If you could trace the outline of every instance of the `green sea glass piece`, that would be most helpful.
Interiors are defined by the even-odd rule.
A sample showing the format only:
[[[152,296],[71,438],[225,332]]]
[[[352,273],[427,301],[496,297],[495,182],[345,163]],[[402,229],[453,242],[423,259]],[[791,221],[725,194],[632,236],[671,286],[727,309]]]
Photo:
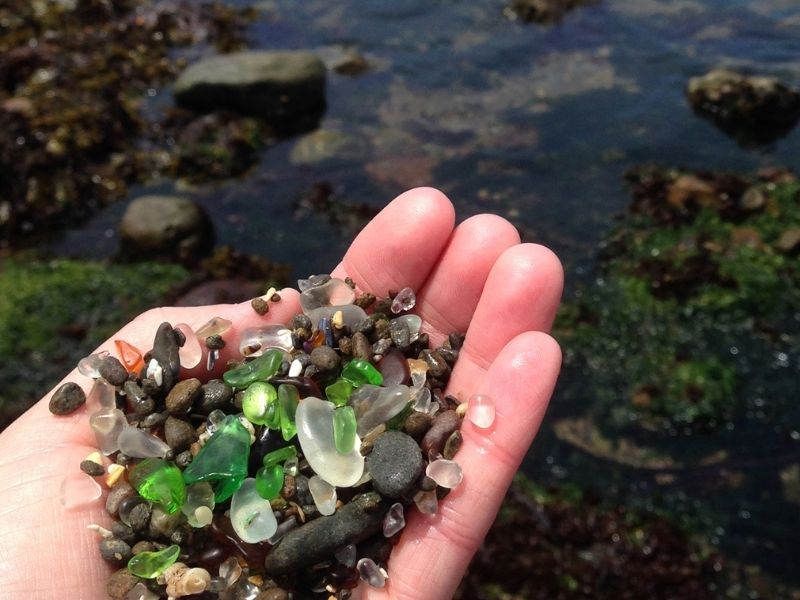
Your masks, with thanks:
[[[176,466],[162,459],[156,458],[147,458],[133,467],[129,474],[129,482],[143,498],[162,505],[166,511],[171,514],[176,512],[186,500],[186,487],[180,471]]]
[[[355,413],[351,406],[345,406],[335,409],[333,416],[333,430],[335,447],[340,454],[349,454],[353,449],[356,436],[356,426],[357,428]]]
[[[242,400],[242,410],[245,417],[252,423],[260,425],[265,425],[273,430],[279,428],[279,415],[277,399],[277,391],[271,384],[260,381],[256,381],[249,386],[244,393]]]
[[[291,458],[296,457],[297,451],[294,446],[287,446],[274,451],[273,451],[265,455],[262,460],[263,467],[269,466],[283,462]]]
[[[205,444],[183,473],[183,480],[188,485],[202,481],[210,482],[215,491],[215,500],[218,504],[231,497],[236,491],[247,476],[250,447],[250,435],[246,428],[242,425],[237,416],[229,415],[220,424],[217,430]]]
[[[132,574],[145,579],[153,579],[159,576],[169,567],[176,562],[180,554],[180,545],[172,545],[159,551],[145,551],[135,555],[128,561],[127,568]]]
[[[224,381],[233,387],[242,389],[256,381],[265,381],[277,373],[285,354],[283,350],[273,348],[268,350],[262,355],[252,361],[245,363],[238,367],[228,371],[223,374]]]
[[[329,385],[324,389],[328,400],[332,402],[337,406],[342,406],[346,405],[354,389],[353,383],[343,378],[339,378],[333,383]]]
[[[279,495],[284,483],[284,469],[282,464],[278,463],[263,467],[257,471],[255,479],[255,487],[259,495],[266,500],[276,499]]]
[[[365,384],[369,384],[379,386],[383,384],[383,376],[369,361],[362,359],[353,359],[342,369],[341,377],[351,382],[355,388]]]
[[[299,392],[295,386],[288,384],[281,384],[278,389],[278,398],[280,410],[280,427],[283,439],[288,441],[296,435],[297,431],[295,423],[295,415],[299,400]]]

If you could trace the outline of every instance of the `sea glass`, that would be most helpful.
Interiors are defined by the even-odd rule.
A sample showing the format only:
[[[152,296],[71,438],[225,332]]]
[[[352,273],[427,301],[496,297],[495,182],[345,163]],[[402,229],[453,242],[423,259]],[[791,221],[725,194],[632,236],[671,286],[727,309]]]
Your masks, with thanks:
[[[256,473],[255,482],[256,489],[261,497],[265,499],[270,500],[277,498],[279,495],[284,483],[284,469],[282,464],[274,464],[260,468]]]
[[[392,505],[383,520],[382,527],[383,535],[388,538],[393,536],[405,527],[404,506],[399,502]]]
[[[407,315],[402,315],[392,319],[391,323],[401,323],[407,327],[410,335],[410,341],[413,342],[418,339],[422,324],[422,319],[417,315],[409,314]]]
[[[188,486],[186,492],[186,499],[181,508],[188,521],[191,526],[196,528],[207,526],[211,521],[207,518],[211,515],[216,503],[212,486],[207,482],[200,482]],[[201,509],[208,509],[207,511]]]
[[[429,463],[426,468],[426,475],[435,481],[439,486],[450,489],[457,487],[461,482],[463,477],[462,470],[459,464],[453,461],[444,459],[438,459]]]
[[[284,352],[279,349],[275,348],[266,351],[260,356],[249,362],[247,362],[236,368],[228,371],[223,374],[224,381],[233,387],[241,389],[245,388],[252,383],[256,381],[265,381],[276,374],[284,357]]]
[[[250,434],[234,414],[226,417],[214,433],[183,472],[183,478],[187,486],[205,480],[211,484],[215,492],[215,501],[219,503],[230,498],[239,487],[247,474],[250,445]]]
[[[90,427],[94,432],[98,447],[107,456],[119,450],[119,444],[118,439],[124,428],[128,426],[127,420],[123,412],[115,408],[102,408],[90,416]]]
[[[339,453],[336,449],[333,430],[333,416],[335,404],[312,397],[308,397],[301,402],[297,410],[296,419],[298,438],[305,457],[314,472],[332,485],[339,487],[350,487],[360,479],[364,470],[364,458],[359,451],[361,440],[356,436],[353,450],[346,454]]]
[[[355,292],[344,280],[337,278],[330,278],[322,284],[310,286],[300,294],[300,304],[304,313],[308,315],[310,311],[322,307],[348,305],[353,303],[355,299]]]
[[[119,450],[129,456],[136,458],[164,458],[170,453],[171,449],[168,444],[158,437],[144,430],[128,426],[123,429],[118,438]]]
[[[160,596],[148,589],[144,583],[139,582],[125,594],[122,600],[159,600]]]
[[[419,491],[413,498],[415,504],[420,512],[424,514],[432,515],[438,513],[438,501],[435,490],[429,491]]]
[[[178,349],[180,363],[183,368],[191,369],[200,364],[203,356],[203,349],[199,338],[189,325],[183,323],[175,325],[175,330],[180,331],[183,335],[185,339],[184,344]]]
[[[86,405],[91,410],[98,410],[103,408],[108,409],[116,409],[116,396],[115,387],[102,379],[98,378],[94,382],[90,391],[87,397]]]
[[[416,305],[416,299],[414,291],[409,286],[399,291],[392,301],[390,308],[391,312],[395,314],[410,310]]]
[[[96,379],[100,377],[99,367],[101,362],[109,355],[109,351],[101,351],[101,352],[89,355],[79,360],[77,367],[80,373],[88,377]]]
[[[160,575],[170,566],[176,562],[180,554],[180,545],[172,545],[158,551],[147,551],[134,555],[129,561],[127,567],[132,574],[145,579],[152,579],[156,578]]]
[[[342,311],[342,325],[352,329],[358,324],[367,318],[366,312],[361,308],[353,304],[346,304],[335,306],[323,306],[312,310],[306,313],[309,318],[314,325],[318,324],[322,318],[332,318],[336,312]]]
[[[299,401],[299,394],[297,388],[292,385],[283,384],[278,386],[278,395],[280,426],[281,432],[284,440],[288,441],[294,437],[297,433],[296,420],[296,412]]]
[[[246,418],[252,423],[259,425],[265,425],[273,429],[277,429],[280,425],[278,401],[278,395],[275,387],[270,384],[265,382],[257,381],[248,386],[242,398],[242,410]]]
[[[62,505],[68,510],[80,509],[90,505],[97,501],[102,495],[102,489],[99,483],[95,479],[83,472],[78,470],[74,470],[69,472],[62,482],[59,491],[59,495]]]
[[[370,558],[363,558],[358,561],[356,568],[360,578],[360,579],[372,587],[381,588],[385,586],[388,577],[385,571],[381,568]]]
[[[293,349],[292,336],[292,332],[283,325],[266,325],[258,327],[245,329],[240,336],[239,348],[241,355],[247,357],[254,357],[261,356],[267,350],[271,348],[279,348],[286,351],[290,351]]]
[[[334,440],[337,451],[341,454],[347,454],[352,451],[355,443],[357,425],[354,411],[351,406],[338,407],[334,412],[333,423]]]
[[[264,456],[262,462],[263,466],[268,466],[284,462],[291,458],[296,457],[297,451],[295,447],[290,445],[270,452]]]
[[[236,533],[242,541],[249,543],[257,543],[269,539],[277,530],[277,522],[269,501],[260,496],[256,487],[256,480],[252,478],[246,478],[231,499],[230,517],[231,523]]]
[[[139,373],[144,366],[142,354],[138,348],[123,340],[114,340],[114,341],[120,361],[129,373]]]
[[[346,379],[338,378],[335,382],[325,387],[325,393],[328,400],[332,402],[337,406],[342,406],[346,405],[354,389],[353,384]]]
[[[333,515],[336,509],[337,496],[336,489],[317,475],[313,475],[308,482],[308,487],[315,504],[321,515],[326,516]]]
[[[494,400],[491,396],[483,394],[475,394],[469,397],[466,418],[477,427],[484,429],[490,428],[494,422],[496,413]]]
[[[167,513],[171,514],[176,512],[182,505],[186,498],[186,487],[180,471],[175,465],[158,458],[147,458],[133,467],[129,473],[129,482],[143,498],[162,505]]]
[[[214,335],[223,335],[231,327],[232,323],[231,321],[220,317],[214,317],[195,331],[196,335],[200,340],[204,340],[208,337]]]
[[[357,422],[357,434],[362,436],[378,425],[386,422],[402,412],[409,404],[411,399],[410,388],[403,385],[394,386],[390,388],[384,388],[371,385],[365,385],[354,391],[351,397],[349,403],[354,409]]]
[[[298,290],[302,293],[308,290],[313,287],[320,286],[328,282],[331,278],[329,274],[319,274],[315,275],[311,275],[306,279],[298,279]]]
[[[423,360],[419,359],[407,359],[412,381],[412,387],[422,387],[425,383],[427,375],[428,367],[427,363]]]
[[[392,349],[387,352],[376,366],[383,378],[383,385],[388,387],[401,384],[406,385],[410,383],[410,372],[407,359],[399,349]]]
[[[383,385],[383,376],[369,361],[361,359],[353,359],[346,364],[342,370],[341,377],[349,381],[356,387],[366,384],[377,386]]]

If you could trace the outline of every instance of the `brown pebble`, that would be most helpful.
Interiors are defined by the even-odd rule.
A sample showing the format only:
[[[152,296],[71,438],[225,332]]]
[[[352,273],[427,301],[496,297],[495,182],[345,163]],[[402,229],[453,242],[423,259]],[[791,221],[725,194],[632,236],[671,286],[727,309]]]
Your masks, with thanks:
[[[456,430],[448,437],[443,450],[443,457],[448,460],[452,460],[458,452],[463,443],[463,437],[460,431]]]
[[[123,600],[126,595],[141,579],[133,574],[126,568],[122,568],[111,575],[106,584],[106,591],[109,597],[113,600]]]
[[[433,377],[440,377],[446,374],[450,368],[445,359],[438,350],[424,350],[419,357],[427,362],[429,375]]]
[[[148,552],[155,551],[157,548],[155,544],[151,541],[146,540],[142,540],[133,545],[131,549],[132,554],[135,555],[144,552]]]
[[[102,465],[88,459],[84,460],[80,463],[80,469],[84,472],[93,477],[97,477],[101,476],[105,474],[105,469]]]
[[[429,414],[416,411],[412,411],[405,420],[404,427],[405,432],[407,433],[418,442],[423,438],[432,425],[433,419]]]
[[[136,491],[127,481],[121,480],[110,491],[106,500],[106,511],[113,516],[116,516],[119,508],[119,504],[126,498],[132,497],[137,495]]]
[[[331,371],[335,369],[339,366],[340,358],[336,351],[328,346],[322,345],[312,350],[310,357],[312,364],[320,371]]]
[[[264,315],[269,311],[269,307],[268,303],[263,297],[258,297],[251,300],[251,306],[256,313],[260,315]]]
[[[187,413],[190,409],[195,400],[200,395],[202,384],[197,378],[191,378],[177,383],[170,391],[165,401],[167,411],[173,415],[181,415]]]
[[[270,301],[278,303],[281,299],[281,296],[276,292],[275,294],[274,292],[270,298]]]
[[[365,360],[371,360],[372,356],[372,345],[365,334],[359,331],[353,334],[351,338],[352,346],[352,353],[353,357]]]
[[[188,448],[192,443],[198,440],[198,436],[193,426],[185,420],[169,416],[164,425],[164,436],[168,445],[177,454]]]
[[[375,302],[376,298],[373,294],[369,293],[365,293],[360,295],[355,299],[354,303],[361,308],[365,309],[371,306]]]
[[[296,493],[295,478],[290,475],[284,475],[284,483],[281,494],[284,498],[289,499],[293,499]]]
[[[125,541],[111,537],[102,539],[99,543],[99,550],[102,558],[107,561],[117,565],[125,564],[131,557],[131,548]]]
[[[420,446],[425,456],[442,453],[445,444],[452,433],[460,427],[461,419],[454,410],[447,410],[436,415],[431,427],[423,438]]]
[[[352,347],[353,347],[351,338],[347,336],[342,336],[338,341],[339,349],[342,355],[349,356],[352,354]]]
[[[109,383],[116,386],[120,386],[127,380],[128,372],[119,360],[112,356],[107,356],[101,360],[98,369],[101,376]]]
[[[218,350],[222,349],[226,346],[226,342],[219,333],[214,335],[208,336],[205,340],[206,347],[210,350]]]
[[[57,389],[50,400],[49,405],[49,409],[51,413],[61,416],[69,414],[76,410],[86,402],[86,397],[82,388],[74,382],[66,382]]]

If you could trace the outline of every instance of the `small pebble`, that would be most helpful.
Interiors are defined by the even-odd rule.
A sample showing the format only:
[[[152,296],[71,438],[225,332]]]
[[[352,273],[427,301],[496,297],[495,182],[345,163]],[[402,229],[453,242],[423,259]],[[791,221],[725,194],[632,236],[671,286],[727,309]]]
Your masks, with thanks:
[[[214,335],[208,336],[205,340],[206,347],[210,350],[219,350],[223,349],[226,345],[226,343],[222,336],[217,334],[218,335]]]
[[[200,381],[195,378],[179,381],[170,391],[165,401],[167,411],[173,415],[181,415],[187,413],[191,408],[195,400],[200,394],[202,390],[202,385]]]
[[[125,480],[121,480],[110,491],[106,499],[106,510],[110,515],[115,516],[118,514],[119,504],[126,498],[138,495],[135,489]]]
[[[269,310],[269,306],[267,300],[261,297],[258,297],[251,300],[251,306],[256,313],[260,315],[266,314]]]
[[[431,416],[425,413],[416,411],[409,412],[409,414],[404,423],[404,430],[413,438],[418,441],[422,440],[425,435],[432,426],[433,420]]]
[[[93,477],[97,477],[101,476],[105,474],[105,469],[102,464],[100,464],[92,460],[86,459],[88,460],[83,460],[80,464],[80,469],[85,473]]]
[[[112,600],[123,600],[126,594],[142,580],[129,572],[127,568],[122,568],[111,575],[106,585],[106,592]]]
[[[130,545],[135,543],[138,537],[131,527],[120,521],[114,521],[111,527],[112,535],[117,538],[122,540]]]
[[[127,370],[118,359],[112,356],[107,356],[99,363],[99,374],[109,383],[116,386],[121,386],[126,380],[128,376]]]
[[[100,553],[103,559],[114,564],[123,565],[132,557],[131,547],[123,541],[113,537],[100,540],[99,547]]]
[[[388,577],[385,571],[374,563],[375,562],[368,558],[363,558],[357,562],[356,566],[360,579],[373,587],[380,588],[384,587]]]
[[[58,388],[52,397],[49,403],[49,409],[51,413],[61,416],[69,414],[76,410],[86,402],[86,395],[82,388],[75,383],[71,382],[66,382]]]
[[[174,453],[179,453],[187,448],[198,439],[198,435],[193,426],[186,421],[175,417],[169,416],[164,425],[164,436],[168,444]]]
[[[169,415],[165,410],[164,412],[154,412],[144,417],[144,418],[141,422],[141,427],[147,429],[157,427],[164,424]]]
[[[255,600],[289,600],[291,597],[287,591],[281,588],[272,588],[262,592],[257,596],[256,596]]]
[[[200,396],[195,403],[195,409],[202,414],[208,414],[217,409],[221,409],[228,405],[233,397],[234,392],[231,386],[221,380],[211,380],[202,386]]]
[[[449,410],[438,413],[435,418],[431,427],[422,440],[420,446],[424,455],[427,456],[441,454],[444,448],[445,443],[452,433],[460,427],[461,420],[455,411]]]
[[[337,352],[329,346],[324,345],[313,349],[310,355],[312,364],[320,371],[330,371],[335,369],[339,366],[340,358]]]
[[[365,334],[361,332],[356,332],[351,336],[352,354],[354,358],[366,360],[370,360],[372,356],[372,345]]]

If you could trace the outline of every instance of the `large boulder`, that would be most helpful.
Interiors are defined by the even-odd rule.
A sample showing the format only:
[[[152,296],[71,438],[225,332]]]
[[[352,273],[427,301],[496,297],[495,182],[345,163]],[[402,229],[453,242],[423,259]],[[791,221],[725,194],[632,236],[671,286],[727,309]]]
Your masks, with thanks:
[[[325,108],[325,65],[315,54],[305,51],[249,51],[216,56],[201,60],[189,66],[179,77],[175,85],[174,94],[178,104],[192,110],[204,112],[225,109],[267,120],[279,129],[283,126],[290,127],[299,121],[317,123]]]
[[[689,102],[696,113],[711,120],[721,129],[745,146],[759,145],[770,143],[787,134],[795,125],[800,117],[800,92],[772,77],[760,76],[747,76],[724,69],[716,69],[703,76],[690,79],[686,91]]]
[[[148,259],[178,260],[184,263],[193,263],[209,253],[213,246],[213,226],[205,211],[196,203],[186,198],[174,196],[142,196],[132,201],[127,208],[119,225],[121,257],[129,260]]]

